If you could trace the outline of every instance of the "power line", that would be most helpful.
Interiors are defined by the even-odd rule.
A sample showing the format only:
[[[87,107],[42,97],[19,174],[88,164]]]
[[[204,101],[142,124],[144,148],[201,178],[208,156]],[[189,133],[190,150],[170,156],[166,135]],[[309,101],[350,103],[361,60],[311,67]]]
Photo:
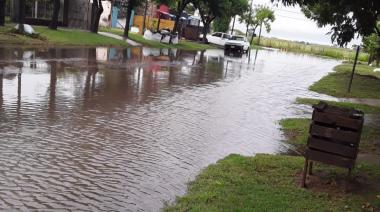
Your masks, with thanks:
[[[299,18],[287,16],[278,14],[275,15],[278,16],[282,17],[296,20],[303,21],[307,22],[307,20]]]
[[[274,10],[281,11],[282,12],[286,12],[296,14],[304,14],[301,12],[291,11],[278,8],[274,8]]]

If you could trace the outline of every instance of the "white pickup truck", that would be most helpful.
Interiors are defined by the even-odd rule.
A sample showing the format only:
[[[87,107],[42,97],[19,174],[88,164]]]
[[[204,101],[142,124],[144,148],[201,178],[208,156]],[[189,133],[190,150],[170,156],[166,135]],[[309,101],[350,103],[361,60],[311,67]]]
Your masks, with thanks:
[[[213,44],[224,47],[226,42],[231,38],[231,35],[230,35],[226,33],[219,32],[215,32],[215,33],[206,36],[207,40],[207,42]]]
[[[250,43],[248,42],[246,37],[234,35],[234,36],[231,37],[230,40],[226,41],[224,48],[226,52],[230,52],[247,53],[250,49]]]

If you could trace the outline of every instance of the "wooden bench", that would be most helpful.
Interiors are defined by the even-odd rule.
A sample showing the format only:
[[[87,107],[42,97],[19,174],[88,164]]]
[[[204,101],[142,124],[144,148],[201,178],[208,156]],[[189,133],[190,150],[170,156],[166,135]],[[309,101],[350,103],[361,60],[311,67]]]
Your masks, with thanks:
[[[302,185],[304,188],[306,185],[306,180],[307,174],[312,174],[313,161],[320,162],[349,169],[349,176],[354,167],[357,156],[360,139],[364,120],[364,113],[360,111],[353,109],[342,108],[329,105],[323,101],[318,104],[313,106],[314,109],[312,117],[312,122],[310,126],[306,152],[305,153],[305,163],[303,172]]]

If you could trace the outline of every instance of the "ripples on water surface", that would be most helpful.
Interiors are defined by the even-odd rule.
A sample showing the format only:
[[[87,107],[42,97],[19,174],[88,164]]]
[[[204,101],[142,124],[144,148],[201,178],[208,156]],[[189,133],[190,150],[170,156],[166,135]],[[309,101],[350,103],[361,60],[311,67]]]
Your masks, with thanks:
[[[281,134],[276,123],[279,119],[303,113],[304,108],[292,104],[296,97],[316,95],[307,91],[307,87],[328,72],[338,62],[314,57],[270,51],[259,51],[256,62],[254,51],[250,59],[224,57],[223,51],[215,50],[196,52],[140,48],[120,50],[103,48],[93,49],[32,49],[28,50],[0,48],[0,209],[45,209],[108,210],[157,211],[165,201],[172,201],[176,195],[183,195],[186,190],[186,183],[194,178],[202,168],[232,153],[251,155],[257,153],[275,153],[289,150],[281,141]]]

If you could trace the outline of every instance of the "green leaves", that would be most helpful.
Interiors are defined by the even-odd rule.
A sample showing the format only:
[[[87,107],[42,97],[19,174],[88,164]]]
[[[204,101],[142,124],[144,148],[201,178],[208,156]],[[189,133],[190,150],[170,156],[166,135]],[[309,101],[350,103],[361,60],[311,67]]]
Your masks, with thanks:
[[[380,18],[380,0],[363,0],[359,1],[347,0],[332,1],[322,0],[273,0],[271,1],[281,2],[288,6],[292,6],[298,3],[306,17],[317,22],[319,27],[330,25],[332,25],[330,35],[331,33],[332,42],[336,42],[341,46],[345,46],[354,38],[358,35],[367,36],[373,33],[377,33],[380,37],[380,28],[376,23]]]
[[[239,20],[240,22],[244,22],[255,31],[258,26],[262,23],[266,29],[267,32],[270,32],[271,28],[271,23],[275,21],[275,18],[274,11],[269,8],[269,7],[261,5],[259,5],[253,10],[251,14],[250,15],[250,11],[247,12],[243,14]]]

